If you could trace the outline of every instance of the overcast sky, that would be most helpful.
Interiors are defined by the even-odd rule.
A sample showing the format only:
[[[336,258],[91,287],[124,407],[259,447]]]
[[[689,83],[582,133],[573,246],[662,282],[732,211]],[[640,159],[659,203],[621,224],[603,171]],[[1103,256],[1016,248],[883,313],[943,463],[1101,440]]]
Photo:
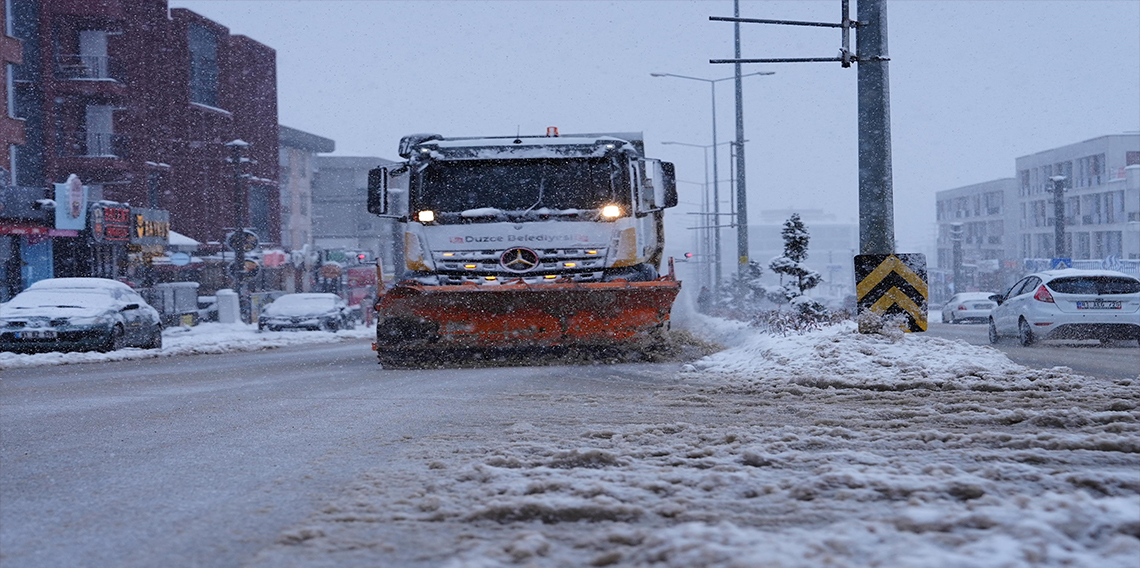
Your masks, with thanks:
[[[707,18],[732,15],[732,1],[571,1],[430,2],[297,0],[170,0],[171,7],[186,7],[277,50],[280,123],[336,140],[338,154],[395,158],[399,137],[417,131],[456,136],[540,133],[555,125],[563,132],[644,131],[649,155],[676,162],[680,180],[704,181],[703,150],[659,143],[712,144],[711,93],[707,82],[649,76],[656,71],[712,79],[732,76],[732,65],[711,65],[708,59],[733,57],[733,24]],[[935,191],[1014,175],[1015,157],[1099,136],[1140,130],[1140,1],[888,1],[889,47],[896,233],[900,251],[931,252]],[[856,70],[835,63],[744,65],[744,72],[775,71],[775,75],[744,78],[744,112],[750,219],[770,208],[815,208],[854,222],[857,208]],[[833,29],[742,24],[742,57],[833,57],[840,47],[840,32]],[[840,16],[840,0],[741,3],[741,17],[836,22]],[[717,83],[717,123],[720,142],[734,137],[733,81]],[[682,202],[698,203],[701,186],[681,183]],[[721,179],[729,178],[727,153],[721,153]]]

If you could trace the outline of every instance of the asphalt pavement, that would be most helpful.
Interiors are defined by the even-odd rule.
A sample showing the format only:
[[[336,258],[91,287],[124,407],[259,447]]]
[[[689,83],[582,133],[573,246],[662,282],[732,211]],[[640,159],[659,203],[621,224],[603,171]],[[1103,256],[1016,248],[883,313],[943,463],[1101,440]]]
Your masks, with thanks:
[[[1135,341],[1116,341],[1104,346],[1098,341],[1042,341],[1032,347],[1022,347],[1014,338],[1005,338],[994,347],[1003,352],[1014,362],[1034,368],[1046,369],[1058,366],[1068,367],[1079,373],[1111,380],[1140,379],[1140,345]],[[988,338],[988,327],[984,324],[947,324],[931,321],[927,333],[936,337],[962,340],[973,345],[990,345]]]

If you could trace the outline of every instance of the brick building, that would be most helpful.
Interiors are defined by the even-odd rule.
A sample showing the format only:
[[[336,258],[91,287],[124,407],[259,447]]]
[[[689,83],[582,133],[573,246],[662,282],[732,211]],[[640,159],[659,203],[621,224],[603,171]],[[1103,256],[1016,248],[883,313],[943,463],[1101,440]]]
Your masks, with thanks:
[[[16,115],[25,121],[25,142],[14,151],[16,185],[45,187],[75,174],[91,189],[91,197],[170,211],[171,228],[198,241],[220,241],[235,222],[234,171],[226,143],[238,139],[248,142],[243,166],[247,181],[242,213],[250,226],[268,243],[280,243],[280,219],[277,180],[278,145],[275,50],[246,37],[230,34],[228,28],[185,9],[169,9],[166,0],[6,0],[12,35],[23,42],[23,64],[12,66]]]

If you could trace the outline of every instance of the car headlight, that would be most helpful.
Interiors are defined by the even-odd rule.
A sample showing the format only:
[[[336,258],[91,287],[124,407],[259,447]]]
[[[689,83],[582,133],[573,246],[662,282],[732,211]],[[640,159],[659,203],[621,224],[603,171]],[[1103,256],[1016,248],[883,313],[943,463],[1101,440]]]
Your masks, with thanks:
[[[87,325],[92,326],[109,324],[113,319],[104,314],[102,315],[84,317],[80,316],[68,318],[71,325]]]

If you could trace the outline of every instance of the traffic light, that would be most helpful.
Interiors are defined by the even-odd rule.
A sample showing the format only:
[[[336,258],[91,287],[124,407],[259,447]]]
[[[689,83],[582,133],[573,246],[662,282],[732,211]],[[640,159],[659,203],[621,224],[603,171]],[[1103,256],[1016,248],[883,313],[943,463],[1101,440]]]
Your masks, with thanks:
[[[688,259],[693,257],[693,253],[689,252],[686,252],[684,255],[686,259]]]
[[[366,254],[362,253],[357,254],[357,260],[360,262],[364,262],[366,259]]]

